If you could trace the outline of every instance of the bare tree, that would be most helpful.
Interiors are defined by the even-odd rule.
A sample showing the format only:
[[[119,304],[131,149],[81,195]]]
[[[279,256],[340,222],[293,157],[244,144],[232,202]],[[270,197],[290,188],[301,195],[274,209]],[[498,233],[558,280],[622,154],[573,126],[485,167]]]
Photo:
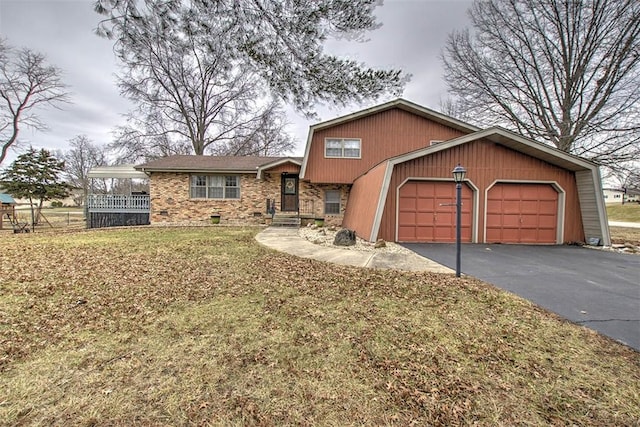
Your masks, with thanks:
[[[272,126],[272,118],[278,115],[280,110],[278,103],[268,100],[267,94],[262,88],[255,72],[236,63],[227,48],[226,26],[218,24],[209,28],[210,34],[215,41],[203,46],[201,39],[195,36],[193,10],[184,6],[174,9],[165,8],[163,2],[158,2],[148,10],[143,26],[125,25],[121,27],[122,37],[116,45],[116,52],[123,64],[123,71],[118,81],[123,94],[139,104],[128,126],[122,129],[115,145],[125,153],[132,153],[131,144],[138,146],[142,143],[152,149],[143,150],[145,157],[170,152],[183,152],[187,141],[191,146],[191,152],[199,155],[226,147],[239,151],[253,139],[259,126],[275,132],[282,128]],[[280,145],[280,150],[289,151],[293,145]]]
[[[156,23],[161,30],[173,33],[176,27],[185,28],[183,33],[196,40],[197,45],[222,61],[227,61],[235,67],[252,70],[260,77],[262,87],[306,115],[314,116],[313,108],[318,101],[338,105],[374,99],[390,94],[396,96],[402,93],[405,84],[409,77],[398,70],[381,70],[369,68],[358,62],[326,54],[323,50],[324,42],[330,38],[348,38],[363,41],[365,33],[379,27],[373,12],[380,0],[299,0],[294,2],[282,0],[220,0],[214,1],[188,0],[95,0],[95,10],[104,16],[97,33],[116,39],[116,46],[123,48],[132,44],[131,36]],[[183,12],[188,19],[179,17]]]
[[[80,197],[74,197],[74,202],[79,206],[86,199],[91,187],[91,180],[88,176],[89,171],[95,167],[108,165],[108,160],[105,148],[95,144],[85,135],[78,135],[69,141],[70,149],[65,152],[60,156],[64,162],[64,175],[68,184],[76,188],[81,188],[84,194]],[[95,185],[100,192],[106,192],[106,182],[96,181]]]
[[[226,143],[217,145],[210,153],[223,156],[240,156],[244,155],[261,156],[276,156],[291,151],[295,144],[293,138],[287,133],[286,128],[288,123],[284,112],[279,108],[269,108],[259,119],[255,124],[252,131],[244,136],[241,140],[237,139]]]
[[[189,140],[173,137],[171,130],[167,128],[160,112],[154,110],[146,115],[130,113],[127,125],[119,127],[115,130],[114,141],[109,145],[109,149],[116,155],[116,163],[134,163],[145,162],[159,158],[179,154],[186,155],[194,153],[192,144]]]
[[[469,117],[474,117],[476,121],[508,127],[532,138],[548,142],[562,150],[589,158],[609,167],[619,168],[640,156],[640,3],[636,0],[601,0],[579,1],[553,0],[487,0],[474,2],[469,12],[473,29],[452,33],[443,52],[446,79],[451,93]]]
[[[46,128],[34,111],[38,106],[52,106],[57,107],[61,103],[68,102],[67,86],[61,81],[61,71],[57,68],[47,64],[44,56],[29,49],[15,50],[7,45],[4,41],[0,39],[0,145],[0,165],[4,161],[10,148],[16,143],[21,125],[41,129]]]

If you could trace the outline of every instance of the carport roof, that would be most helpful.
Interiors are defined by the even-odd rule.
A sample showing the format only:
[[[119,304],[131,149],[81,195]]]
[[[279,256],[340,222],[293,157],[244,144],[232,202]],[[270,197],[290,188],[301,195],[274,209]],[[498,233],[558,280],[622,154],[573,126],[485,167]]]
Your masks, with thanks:
[[[115,166],[106,166],[94,167],[89,171],[87,176],[90,178],[127,178],[144,179],[148,176],[144,173],[136,170],[133,165],[117,165]]]

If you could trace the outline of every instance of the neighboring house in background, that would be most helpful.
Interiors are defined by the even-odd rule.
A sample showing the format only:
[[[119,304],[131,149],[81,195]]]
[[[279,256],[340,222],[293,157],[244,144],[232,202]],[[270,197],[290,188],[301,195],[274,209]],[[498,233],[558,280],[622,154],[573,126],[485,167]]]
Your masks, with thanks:
[[[612,204],[616,203],[618,204],[622,204],[624,193],[624,191],[619,189],[605,188],[603,190],[603,196],[606,204]]]
[[[604,188],[603,193],[604,199],[606,204],[621,204],[629,202],[636,202],[640,201],[640,191],[632,189],[627,189],[625,194],[625,190],[621,189],[608,188]]]
[[[67,207],[75,207],[80,206],[83,204],[78,205],[77,201],[83,200],[83,189],[73,188],[70,191],[69,196],[63,199],[56,199],[48,200],[43,202],[43,207],[48,208],[52,206],[52,203],[57,202],[62,203],[62,206]],[[25,208],[31,207],[28,199],[20,198],[19,199],[15,199],[18,206]],[[33,203],[36,207],[38,205],[39,201],[34,199]]]
[[[303,157],[245,157],[173,156],[135,166],[150,177],[151,223],[209,220],[210,215],[220,214],[224,223],[263,223],[274,201],[277,214],[290,213],[310,217],[323,216],[328,223],[353,229],[361,237],[370,241],[380,239],[404,242],[455,242],[455,185],[450,171],[459,163],[467,169],[463,192],[462,237],[465,242],[562,244],[596,238],[603,244],[610,244],[610,239],[599,171],[594,163],[497,127],[483,130],[400,98],[381,105],[311,126]]]

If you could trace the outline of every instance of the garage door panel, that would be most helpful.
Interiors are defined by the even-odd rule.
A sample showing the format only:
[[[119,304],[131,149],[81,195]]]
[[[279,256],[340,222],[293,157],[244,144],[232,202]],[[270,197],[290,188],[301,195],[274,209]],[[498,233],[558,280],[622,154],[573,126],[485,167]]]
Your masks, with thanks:
[[[515,187],[509,186],[503,186],[505,187],[501,187],[501,196],[500,198],[504,200],[518,200],[522,197],[521,196],[519,189]]]
[[[555,229],[557,225],[557,220],[555,216],[540,216],[538,219],[539,228],[544,229],[553,229],[555,233]]]
[[[509,214],[518,214],[521,212],[520,203],[519,201],[507,200],[509,201],[503,201],[502,206],[502,213],[506,215]]]
[[[409,222],[413,222],[417,225],[423,226],[426,225],[432,226],[434,222],[434,217],[433,213],[428,213],[418,212],[415,216],[415,220]]]
[[[518,237],[520,240],[519,244],[520,243],[537,243],[539,239],[539,237],[538,233],[536,229],[528,229],[524,228],[519,231]]]
[[[521,212],[526,213],[531,213],[536,214],[539,212],[539,208],[540,206],[537,200],[523,200],[520,204],[520,208]]]
[[[432,194],[434,194],[436,198],[449,199],[455,195],[455,184],[451,183],[440,183],[436,184],[431,184],[426,187],[432,189]]]
[[[400,198],[399,201],[399,210],[402,211],[415,211],[416,209],[416,199],[406,198]]]
[[[450,242],[455,241],[456,214],[455,207],[456,191],[455,184],[451,182],[425,181],[410,181],[401,187],[399,192],[398,241],[433,242]],[[462,188],[462,197],[461,218],[463,226],[461,230],[463,241],[471,242],[473,205],[472,190],[465,184]],[[405,209],[414,211],[413,217],[407,215]],[[414,199],[414,208],[410,202],[404,199]]]
[[[520,224],[520,217],[516,215],[503,215],[501,219],[501,223],[503,227],[518,227]]]
[[[415,198],[415,197],[417,193],[417,186],[413,183],[407,183],[403,188],[403,196],[409,198]]]
[[[549,242],[553,241],[554,243],[556,239],[556,233],[555,229],[539,229],[538,232],[538,240],[540,240]]]
[[[407,238],[411,239],[415,239],[415,227],[399,227],[398,230],[399,235],[407,236]]]
[[[419,183],[415,182],[411,182],[404,185],[412,185],[415,189],[414,195],[417,195],[418,197],[425,198],[425,197],[429,198],[433,197],[434,191],[433,184],[429,182],[423,182]],[[404,187],[403,190],[404,192]]]
[[[487,194],[486,219],[486,242],[515,243],[556,243],[557,228],[558,194],[550,184],[510,183],[498,183],[491,188]]]
[[[399,212],[399,219],[400,223],[404,224],[407,223],[415,223],[416,221],[416,216],[415,212]]]
[[[557,200],[551,201],[543,200],[545,201],[540,201],[538,206],[539,208],[538,210],[540,214],[551,215],[555,216],[556,214],[557,216],[557,210],[558,206],[557,204]]]
[[[434,199],[419,198],[414,200],[416,201],[415,205],[417,210],[422,211],[426,211],[433,212],[437,209],[434,205]]]

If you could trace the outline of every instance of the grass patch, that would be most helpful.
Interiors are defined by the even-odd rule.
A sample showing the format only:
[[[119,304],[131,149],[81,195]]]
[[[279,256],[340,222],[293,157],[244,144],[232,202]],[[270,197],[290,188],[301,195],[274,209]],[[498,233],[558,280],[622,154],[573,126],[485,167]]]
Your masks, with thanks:
[[[631,244],[636,246],[640,246],[640,228],[616,227],[610,227],[610,231],[612,243],[617,244]]]
[[[39,223],[36,227],[36,231],[45,231],[64,228],[69,229],[86,228],[86,220],[84,214],[84,208],[80,207],[73,207],[51,208],[47,207],[42,209],[42,215],[45,217],[40,219]],[[15,210],[19,222],[31,224],[31,211],[29,207],[22,206]]]
[[[621,204],[607,204],[606,207],[608,218],[610,221],[633,222],[640,222],[640,203],[627,203],[623,205]]]
[[[635,425],[640,418],[640,355],[591,331],[563,321],[521,299],[472,279],[457,279],[452,275],[370,270],[321,263],[271,251],[254,242],[255,229],[221,228],[141,228],[58,234],[8,235],[0,259],[0,391],[0,423],[46,425],[497,425]]]

